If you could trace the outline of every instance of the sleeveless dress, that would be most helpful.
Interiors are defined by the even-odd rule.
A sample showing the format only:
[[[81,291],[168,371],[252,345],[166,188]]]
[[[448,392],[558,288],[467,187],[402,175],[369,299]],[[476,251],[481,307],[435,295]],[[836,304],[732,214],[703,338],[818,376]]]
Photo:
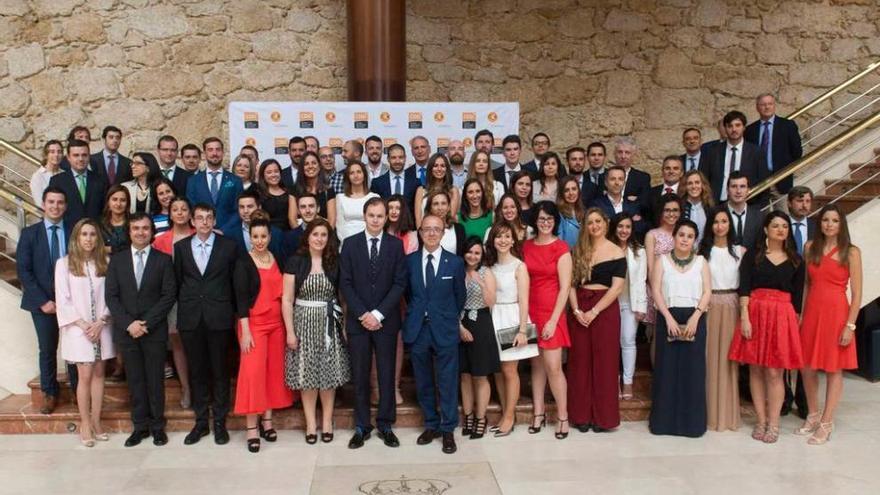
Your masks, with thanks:
[[[647,253],[656,259],[661,256],[670,253],[674,247],[674,240],[672,236],[659,228],[655,228],[647,233],[653,234],[655,239],[655,244],[654,253]],[[648,274],[647,303],[647,309],[644,321],[647,324],[656,324],[656,309],[654,306],[652,291],[650,285],[650,274]]]
[[[459,346],[459,363],[460,373],[466,373],[476,376],[488,376],[500,370],[500,361],[497,349],[498,348],[490,309],[485,304],[481,287],[469,276],[465,279],[466,291],[466,300],[460,323],[473,335],[473,342],[461,342]],[[481,279],[484,279],[487,268],[483,266],[479,268],[478,273]]]
[[[807,270],[810,282],[809,290],[804,307],[801,329],[801,341],[805,367],[830,372],[858,368],[855,340],[845,347],[840,346],[839,341],[840,335],[846,324],[850,308],[846,293],[850,275],[848,265],[842,265],[832,257],[839,250],[835,247],[821,259],[820,264],[807,263]]]
[[[299,340],[298,350],[287,349],[285,372],[287,386],[293,390],[326,389],[337,388],[350,380],[350,369],[348,352],[342,340],[340,323],[338,318],[330,318],[327,312],[333,309],[329,305],[336,300],[335,288],[324,273],[311,273],[306,278],[296,297],[294,312],[294,330]]]
[[[520,310],[518,302],[519,299],[515,274],[522,261],[516,259],[505,264],[497,263],[490,268],[496,279],[496,302],[492,309],[492,321],[496,334],[499,329],[518,327],[520,323]],[[529,344],[519,347],[514,347],[504,350],[497,344],[500,361],[514,361],[531,358],[538,355],[538,344]]]
[[[556,349],[562,347],[570,347],[571,343],[566,316],[564,312],[560,315],[554,336],[546,340],[541,337],[542,330],[552,314],[560,290],[557,265],[559,258],[570,252],[568,244],[559,238],[553,242],[546,245],[539,245],[533,240],[526,241],[523,246],[523,259],[530,275],[529,306],[529,316],[535,324],[538,335],[538,347],[545,349]]]

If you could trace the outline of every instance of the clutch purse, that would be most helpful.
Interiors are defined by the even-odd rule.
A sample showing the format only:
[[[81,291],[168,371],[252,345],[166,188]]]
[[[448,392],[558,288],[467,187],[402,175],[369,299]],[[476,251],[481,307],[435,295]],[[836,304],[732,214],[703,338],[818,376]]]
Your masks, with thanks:
[[[502,329],[496,329],[496,338],[498,339],[499,345],[502,351],[509,349],[514,347],[514,340],[519,331],[519,326],[513,326]],[[537,344],[537,333],[535,325],[531,323],[526,325],[526,332],[527,344]]]
[[[667,342],[674,342],[678,341],[683,342],[694,342],[697,335],[688,336],[684,335],[686,325],[680,323],[678,326],[679,331],[679,335],[675,336],[667,332]]]

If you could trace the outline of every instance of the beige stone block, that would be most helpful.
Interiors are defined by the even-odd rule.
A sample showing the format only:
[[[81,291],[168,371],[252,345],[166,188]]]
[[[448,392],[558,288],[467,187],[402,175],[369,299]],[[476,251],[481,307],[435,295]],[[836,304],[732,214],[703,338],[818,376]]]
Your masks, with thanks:
[[[225,0],[202,0],[194,2],[186,4],[184,7],[188,15],[197,17],[214,15],[222,13],[225,4]]]
[[[6,51],[5,56],[8,66],[9,75],[17,80],[37,73],[45,68],[45,61],[43,49],[39,44],[33,43],[22,47],[11,48]]]
[[[639,75],[624,71],[613,71],[606,74],[605,93],[604,100],[607,105],[622,107],[628,107],[638,102],[641,98],[642,85]]]
[[[215,67],[211,72],[205,75],[205,90],[210,94],[217,96],[224,96],[242,87],[242,82],[238,75],[238,71],[232,71]]]
[[[620,9],[613,9],[605,19],[603,26],[605,30],[613,32],[638,32],[646,30],[649,26],[651,21],[648,16],[644,14],[624,11]]]
[[[800,2],[784,2],[770,12],[765,13],[762,17],[764,32],[777,32],[788,29],[805,32],[816,33],[838,33],[843,34],[847,32],[843,22],[843,16],[844,10],[838,7],[823,4]]]
[[[621,42],[620,37],[600,30],[596,34],[591,40],[594,50],[595,56],[599,58],[618,58],[624,55],[626,48],[625,44]]]
[[[476,81],[489,82],[498,84],[502,84],[507,81],[507,77],[504,71],[497,67],[477,67],[475,70],[471,71],[471,78]]]
[[[67,77],[68,84],[73,94],[78,95],[81,102],[90,102],[98,100],[110,99],[115,98],[121,95],[118,78],[115,70],[110,68],[82,68],[71,72]],[[160,80],[155,80],[154,84],[160,84]]]
[[[12,17],[0,17],[0,39],[7,40],[11,40],[17,38],[21,30],[21,21]]]
[[[48,17],[66,15],[70,15],[76,7],[81,6],[84,0],[32,0],[31,5],[35,13],[41,17]]]
[[[308,33],[315,32],[321,25],[322,21],[321,17],[312,10],[303,10],[289,11],[287,15],[285,26],[290,30],[301,33]]]
[[[797,50],[790,45],[786,36],[782,35],[775,35],[771,34],[762,36],[755,39],[754,46],[754,53],[759,61],[768,64],[791,64],[797,62]]]
[[[257,61],[252,62],[244,62],[240,67],[242,80],[244,88],[255,90],[264,90],[291,83],[299,75],[297,70],[291,64],[283,63],[272,63]]]
[[[707,45],[713,48],[725,48],[738,46],[745,40],[735,33],[724,31],[708,32],[704,37],[704,40]]]
[[[648,128],[668,128],[672,126],[687,125],[694,122],[701,122],[714,106],[714,99],[712,95],[707,89],[699,88],[693,89],[659,89],[649,90],[644,101],[646,124]]]
[[[830,63],[806,63],[792,66],[789,70],[789,83],[794,84],[801,84],[806,86],[823,87],[828,87],[833,86],[842,82],[848,78],[849,74],[845,65]]]
[[[545,86],[545,92],[547,99],[547,104],[562,107],[581,104],[591,101],[594,97],[599,88],[600,81],[600,77],[581,77],[561,75],[548,80]]]
[[[663,157],[672,154],[681,154],[681,131],[677,129],[649,129],[645,130],[634,131],[633,136],[636,140],[641,151],[642,163],[649,161],[655,164],[655,168],[659,170],[659,165]],[[701,123],[699,122],[693,122],[692,125]]]
[[[860,21],[856,22],[852,22],[848,24],[847,31],[849,35],[861,38],[872,38],[877,36],[878,30],[878,26],[872,22],[866,21]]]
[[[596,29],[594,21],[595,13],[594,9],[582,8],[571,11],[567,11],[558,21],[558,27],[559,33],[567,37],[574,38],[588,38],[592,36],[596,33]]]
[[[30,7],[27,1],[23,0],[3,0],[0,4],[0,15],[5,16],[24,16],[30,11]]]
[[[594,102],[586,105],[572,108],[571,112],[575,117],[575,121],[582,127],[589,128],[592,135],[612,136],[625,135],[629,134],[633,130],[635,118],[629,108],[614,108]]]
[[[695,48],[702,45],[702,33],[698,28],[690,27],[682,27],[684,28],[676,29],[669,34],[669,40],[675,47],[682,48]]]
[[[760,18],[751,18],[739,16],[734,16],[729,18],[727,28],[732,31],[751,33],[759,33],[762,31],[761,20]]]
[[[204,84],[201,76],[182,69],[170,70],[150,68],[134,72],[131,76],[125,77],[124,86],[128,97],[147,99],[161,99],[176,96],[184,96],[196,94],[203,88]]]
[[[618,65],[615,59],[606,58],[604,59],[592,59],[585,61],[579,66],[577,67],[577,71],[584,74],[598,74],[618,69]],[[586,52],[578,52],[581,53],[588,53]]]
[[[105,38],[103,24],[101,18],[91,13],[75,15],[62,22],[64,40],[68,42],[78,42],[99,43],[103,42]]]
[[[407,18],[407,41],[419,44],[437,43],[446,44],[450,42],[450,29],[449,25],[443,23],[431,21],[427,19],[411,16]]]
[[[0,87],[0,115],[11,116],[16,117],[22,115],[28,108],[30,102],[30,98],[26,88],[18,83],[13,82],[4,87]]]
[[[199,142],[207,136],[214,135],[221,135],[222,123],[221,117],[226,113],[223,104],[197,103],[188,106],[184,112],[168,121],[165,130],[173,131],[180,142]]]
[[[120,47],[115,45],[104,44],[97,47],[97,48],[90,52],[91,59],[94,65],[101,67],[120,66],[124,63],[126,59],[124,50]]]
[[[290,32],[278,30],[256,33],[252,39],[252,46],[254,55],[259,59],[270,61],[296,61],[300,59],[305,50],[299,38],[296,34]]]
[[[654,79],[657,84],[663,87],[672,88],[687,88],[700,86],[701,76],[690,59],[684,52],[674,49],[667,49],[659,54],[655,67],[654,74]]]
[[[775,92],[778,86],[779,75],[772,70],[764,71],[760,74],[754,74],[753,72],[743,67],[736,75],[709,87],[724,93],[744,98],[753,98],[760,94],[770,92]]]
[[[4,117],[0,119],[0,135],[5,139],[14,143],[19,143],[23,141],[27,134],[27,130],[25,127],[23,119],[17,118]]]
[[[545,17],[535,13],[530,13],[526,14],[515,14],[499,18],[497,23],[492,23],[486,26],[487,29],[496,33],[500,39],[510,41],[521,43],[535,42],[547,38],[552,34],[553,30],[550,23]]]
[[[861,40],[857,39],[838,39],[831,41],[829,53],[831,60],[840,62],[857,58],[861,56],[863,44]]]
[[[193,33],[203,35],[209,35],[217,33],[222,33],[227,31],[229,20],[226,16],[217,15],[215,16],[210,16],[191,18],[187,21],[189,22]]]
[[[127,19],[129,26],[151,39],[165,39],[186,34],[189,29],[187,18],[181,9],[175,6],[165,5],[159,5],[145,8],[130,10]]]
[[[653,64],[649,57],[649,55],[645,53],[627,53],[620,61],[620,67],[626,69],[632,70],[644,73],[650,72],[653,68]]]
[[[524,116],[523,127],[527,134],[531,135],[540,130],[545,132],[552,137],[554,148],[563,149],[579,144],[579,129],[582,119],[586,117],[573,109],[563,109],[547,105],[541,108]]]
[[[79,104],[71,104],[68,106],[60,106],[55,108],[50,112],[46,112],[34,118],[32,128],[36,142],[43,142],[49,139],[63,139],[74,125],[82,125],[84,122],[84,115]]]
[[[423,58],[426,62],[443,62],[449,59],[452,55],[452,51],[451,47],[444,45],[426,45],[422,47],[421,54]]]
[[[233,3],[227,7],[229,11],[231,19],[231,27],[233,31],[241,33],[249,33],[271,29],[276,12],[271,8],[257,0],[240,0]]]
[[[172,62],[176,64],[205,64],[226,61],[241,60],[245,58],[250,51],[250,44],[246,42],[230,36],[222,35],[214,35],[205,37],[193,37],[185,39],[174,46],[172,58]]]
[[[47,50],[47,62],[49,67],[65,67],[73,65],[83,64],[88,61],[88,55],[85,51],[62,45],[58,47]]]
[[[411,0],[408,4],[413,14],[420,17],[458,18],[463,18],[468,16],[468,3],[464,0],[446,0],[442,1],[430,0]],[[521,8],[524,11],[529,10]]]
[[[322,31],[320,36],[315,36],[310,39],[306,50],[305,61],[311,64],[325,67],[329,66],[333,67],[346,65],[346,43],[343,37],[327,32]]]
[[[798,61],[802,62],[817,61],[823,61],[828,60],[828,50],[829,48],[824,41],[817,39],[804,39],[800,40],[800,46],[797,45]]]
[[[696,8],[693,12],[693,23],[698,26],[707,27],[718,27],[723,26],[727,18],[727,7],[722,0],[701,0],[697,2]]]
[[[110,124],[114,124],[128,129],[137,128],[142,129],[161,130],[165,124],[165,119],[160,107],[156,102],[143,101],[130,98],[99,102],[99,106],[92,111],[92,117],[95,123],[99,127]]]
[[[328,88],[340,86],[344,86],[346,82],[340,78],[336,77],[330,68],[312,67],[304,67],[299,82],[308,86],[314,86],[322,88]]]
[[[166,60],[166,51],[163,43],[152,43],[139,47],[133,48],[127,51],[128,61],[150,67],[155,67],[164,64]]]
[[[408,101],[445,101],[450,99],[449,93],[445,87],[432,81],[408,81],[406,90]]]

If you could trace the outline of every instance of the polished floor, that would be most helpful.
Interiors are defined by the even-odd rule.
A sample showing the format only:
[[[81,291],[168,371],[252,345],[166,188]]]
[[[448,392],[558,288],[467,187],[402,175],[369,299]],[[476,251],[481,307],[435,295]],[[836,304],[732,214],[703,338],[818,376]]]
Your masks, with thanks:
[[[350,431],[338,431],[332,444],[306,445],[301,431],[281,431],[279,443],[265,444],[258,455],[249,454],[244,447],[244,432],[233,432],[231,444],[222,447],[214,445],[210,436],[195,446],[183,446],[183,433],[173,433],[167,446],[156,448],[149,441],[135,448],[123,448],[124,435],[119,434],[89,450],[81,446],[74,435],[3,435],[0,440],[0,494],[197,494],[201,493],[244,494],[361,494],[434,493],[478,495],[503,494],[742,494],[773,494],[824,495],[876,493],[880,482],[877,455],[880,449],[880,386],[852,376],[845,378],[845,391],[832,441],[824,446],[808,446],[803,438],[789,433],[800,422],[794,417],[783,418],[784,433],[776,445],[765,445],[749,439],[749,424],[736,432],[706,434],[701,440],[650,436],[646,422],[625,422],[618,432],[602,434],[573,432],[566,441],[555,440],[551,429],[532,436],[521,426],[507,439],[458,440],[459,450],[454,456],[441,454],[439,440],[429,446],[416,446],[417,429],[399,429],[401,448],[389,449],[374,437],[361,449],[353,452],[346,447]]]

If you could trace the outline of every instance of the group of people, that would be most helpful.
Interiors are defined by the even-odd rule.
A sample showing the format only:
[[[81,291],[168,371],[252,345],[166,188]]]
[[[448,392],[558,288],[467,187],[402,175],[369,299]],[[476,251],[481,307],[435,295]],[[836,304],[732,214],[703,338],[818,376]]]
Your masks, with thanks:
[[[247,145],[224,169],[224,144],[218,137],[182,147],[199,157],[178,166],[178,141],[170,135],[158,139],[158,161],[151,153],[119,154],[120,129],[104,128],[104,149],[90,156],[88,128],[74,128],[63,157],[57,140],[46,143],[43,166],[34,175],[31,189],[45,211],[44,220],[23,230],[18,249],[23,308],[32,313],[39,343],[43,412],[50,413],[58,401],[54,356],[59,340],[81,415],[80,437],[85,446],[107,439],[100,422],[106,360],[120,356],[130,390],[134,431],[124,444],[132,446],[151,436],[155,445],[165,444],[164,381],[168,347],[196,420],[184,443],[193,444],[213,431],[215,443],[228,443],[227,414],[246,415],[247,449],[258,453],[261,440],[275,442],[272,412],[302,400],[306,443],[332,442],[335,390],[350,381],[354,384],[356,427],[348,447],[360,448],[373,432],[390,448],[400,444],[393,431],[404,347],[408,350],[425,427],[418,444],[442,438],[442,452],[456,452],[454,429],[470,439],[511,434],[521,388],[518,362],[529,361],[533,416],[528,432],[537,434],[547,425],[546,398],[548,384],[556,406],[555,438],[566,439],[570,430],[606,432],[620,425],[619,401],[633,399],[637,330],[642,323],[650,340],[653,364],[651,432],[688,436],[740,427],[739,363],[748,365],[749,387],[758,417],[752,436],[768,444],[778,440],[787,370],[798,370],[803,382],[804,425],[796,431],[818,444],[829,440],[842,387],[841,370],[856,367],[852,334],[861,296],[860,251],[850,242],[845,215],[832,203],[811,217],[812,191],[779,182],[772,195],[787,195],[787,211],[762,212],[766,197],[749,198],[750,186],[784,168],[801,150],[777,151],[796,142],[785,136],[791,122],[768,113],[769,94],[757,98],[758,130],[738,111],[724,116],[722,140],[703,144],[695,127],[683,131],[684,155],[668,155],[661,164],[663,183],[651,188],[649,175],[633,167],[638,147],[630,137],[616,140],[612,166],[601,143],[566,149],[564,162],[543,132],[531,138],[535,160],[520,164],[522,141],[516,134],[502,139],[504,164],[492,161],[493,135],[480,130],[467,166],[464,145],[454,140],[443,153],[431,154],[428,139],[417,137],[410,142],[414,162],[408,166],[404,146],[383,148],[381,137],[344,143],[345,167],[337,171],[333,150],[312,137],[290,139],[287,167],[272,158],[259,162],[257,150]],[[503,414],[491,427],[486,416],[494,382]],[[234,401],[230,396],[230,350],[240,350]],[[825,408],[819,407],[817,371],[828,374]],[[370,403],[378,403],[374,429]]]

